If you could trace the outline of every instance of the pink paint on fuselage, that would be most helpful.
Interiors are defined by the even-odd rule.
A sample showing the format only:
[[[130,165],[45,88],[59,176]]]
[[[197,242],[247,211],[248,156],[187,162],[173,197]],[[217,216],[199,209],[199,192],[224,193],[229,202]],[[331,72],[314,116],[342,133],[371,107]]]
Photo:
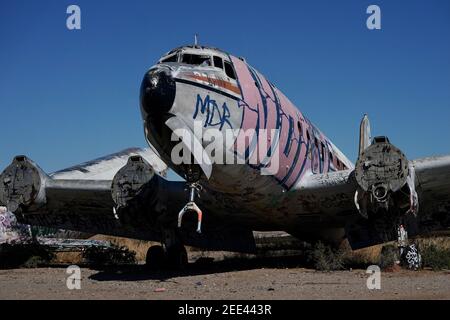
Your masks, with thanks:
[[[242,61],[233,57],[232,58],[240,86],[243,96],[243,100],[239,102],[240,108],[243,108],[243,115],[242,124],[240,129],[244,130],[251,129],[256,129],[260,128],[260,122],[259,115],[261,114],[262,102],[261,97],[254,89],[255,87],[253,78],[246,64]],[[252,135],[246,143],[246,133],[241,131],[236,140],[236,153],[242,157],[245,156],[246,149],[251,147],[256,143],[257,135]]]
[[[276,88],[262,75],[239,58],[231,56],[235,69],[242,93],[243,100],[238,103],[244,109],[241,129],[244,131],[250,129],[280,129],[279,141],[272,141],[267,137],[252,137],[251,141],[256,142],[255,140],[268,139],[267,145],[274,147],[278,144],[279,160],[280,165],[275,177],[285,188],[289,189],[296,184],[306,172],[311,170],[315,173],[325,173],[335,168],[329,166],[330,158],[329,153],[333,153],[331,144],[325,136],[311,124],[285,95]],[[251,153],[254,149],[250,149],[248,160],[254,160],[258,152]],[[242,133],[238,138],[239,146],[243,145],[242,141],[245,137]],[[240,155],[246,155],[241,148],[235,151]],[[310,140],[306,139],[308,131]],[[322,143],[325,147],[322,153]],[[250,142],[246,146],[253,146]],[[317,138],[317,146],[314,142]],[[334,159],[338,159],[335,154]],[[259,156],[258,161],[262,160]]]

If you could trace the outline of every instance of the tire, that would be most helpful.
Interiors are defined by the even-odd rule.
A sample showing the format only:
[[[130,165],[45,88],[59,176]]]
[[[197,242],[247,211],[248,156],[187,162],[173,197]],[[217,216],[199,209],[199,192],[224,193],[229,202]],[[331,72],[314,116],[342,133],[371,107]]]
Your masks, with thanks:
[[[146,267],[153,270],[157,269],[161,269],[164,267],[166,258],[165,253],[163,247],[159,245],[154,245],[156,246],[151,246],[148,250],[146,256]]]
[[[167,263],[168,267],[174,269],[179,270],[185,268],[188,264],[188,257],[187,252],[184,246],[182,245],[179,245],[168,248],[166,253],[167,255]]]

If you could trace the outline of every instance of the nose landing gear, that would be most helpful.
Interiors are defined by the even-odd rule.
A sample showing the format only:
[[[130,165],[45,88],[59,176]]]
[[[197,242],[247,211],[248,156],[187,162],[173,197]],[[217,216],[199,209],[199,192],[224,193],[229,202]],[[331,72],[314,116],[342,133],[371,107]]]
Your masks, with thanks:
[[[195,195],[198,194],[201,189],[201,186],[197,183],[199,182],[193,182],[188,184],[189,185],[190,195],[189,201],[183,208],[179,213],[178,218],[178,227],[181,228],[182,222],[183,217],[187,212],[192,211],[196,213],[198,218],[197,228],[196,232],[200,234],[201,234],[202,214],[203,216],[202,212],[195,202]]]

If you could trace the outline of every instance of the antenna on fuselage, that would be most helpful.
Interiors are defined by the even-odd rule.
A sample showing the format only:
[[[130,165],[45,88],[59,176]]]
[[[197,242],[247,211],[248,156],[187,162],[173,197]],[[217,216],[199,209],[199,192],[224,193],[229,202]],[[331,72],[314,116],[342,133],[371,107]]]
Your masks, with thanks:
[[[194,37],[194,46],[197,47],[198,47],[198,34],[195,34]]]

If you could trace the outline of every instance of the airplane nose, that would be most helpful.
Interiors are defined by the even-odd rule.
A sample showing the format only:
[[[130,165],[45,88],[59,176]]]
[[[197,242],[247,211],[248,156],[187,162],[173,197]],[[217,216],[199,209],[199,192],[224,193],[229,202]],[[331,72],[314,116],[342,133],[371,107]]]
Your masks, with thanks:
[[[175,99],[176,86],[174,80],[169,71],[158,69],[154,69],[147,72],[144,77],[141,86],[140,98],[142,111],[151,116],[164,114],[170,110]]]

